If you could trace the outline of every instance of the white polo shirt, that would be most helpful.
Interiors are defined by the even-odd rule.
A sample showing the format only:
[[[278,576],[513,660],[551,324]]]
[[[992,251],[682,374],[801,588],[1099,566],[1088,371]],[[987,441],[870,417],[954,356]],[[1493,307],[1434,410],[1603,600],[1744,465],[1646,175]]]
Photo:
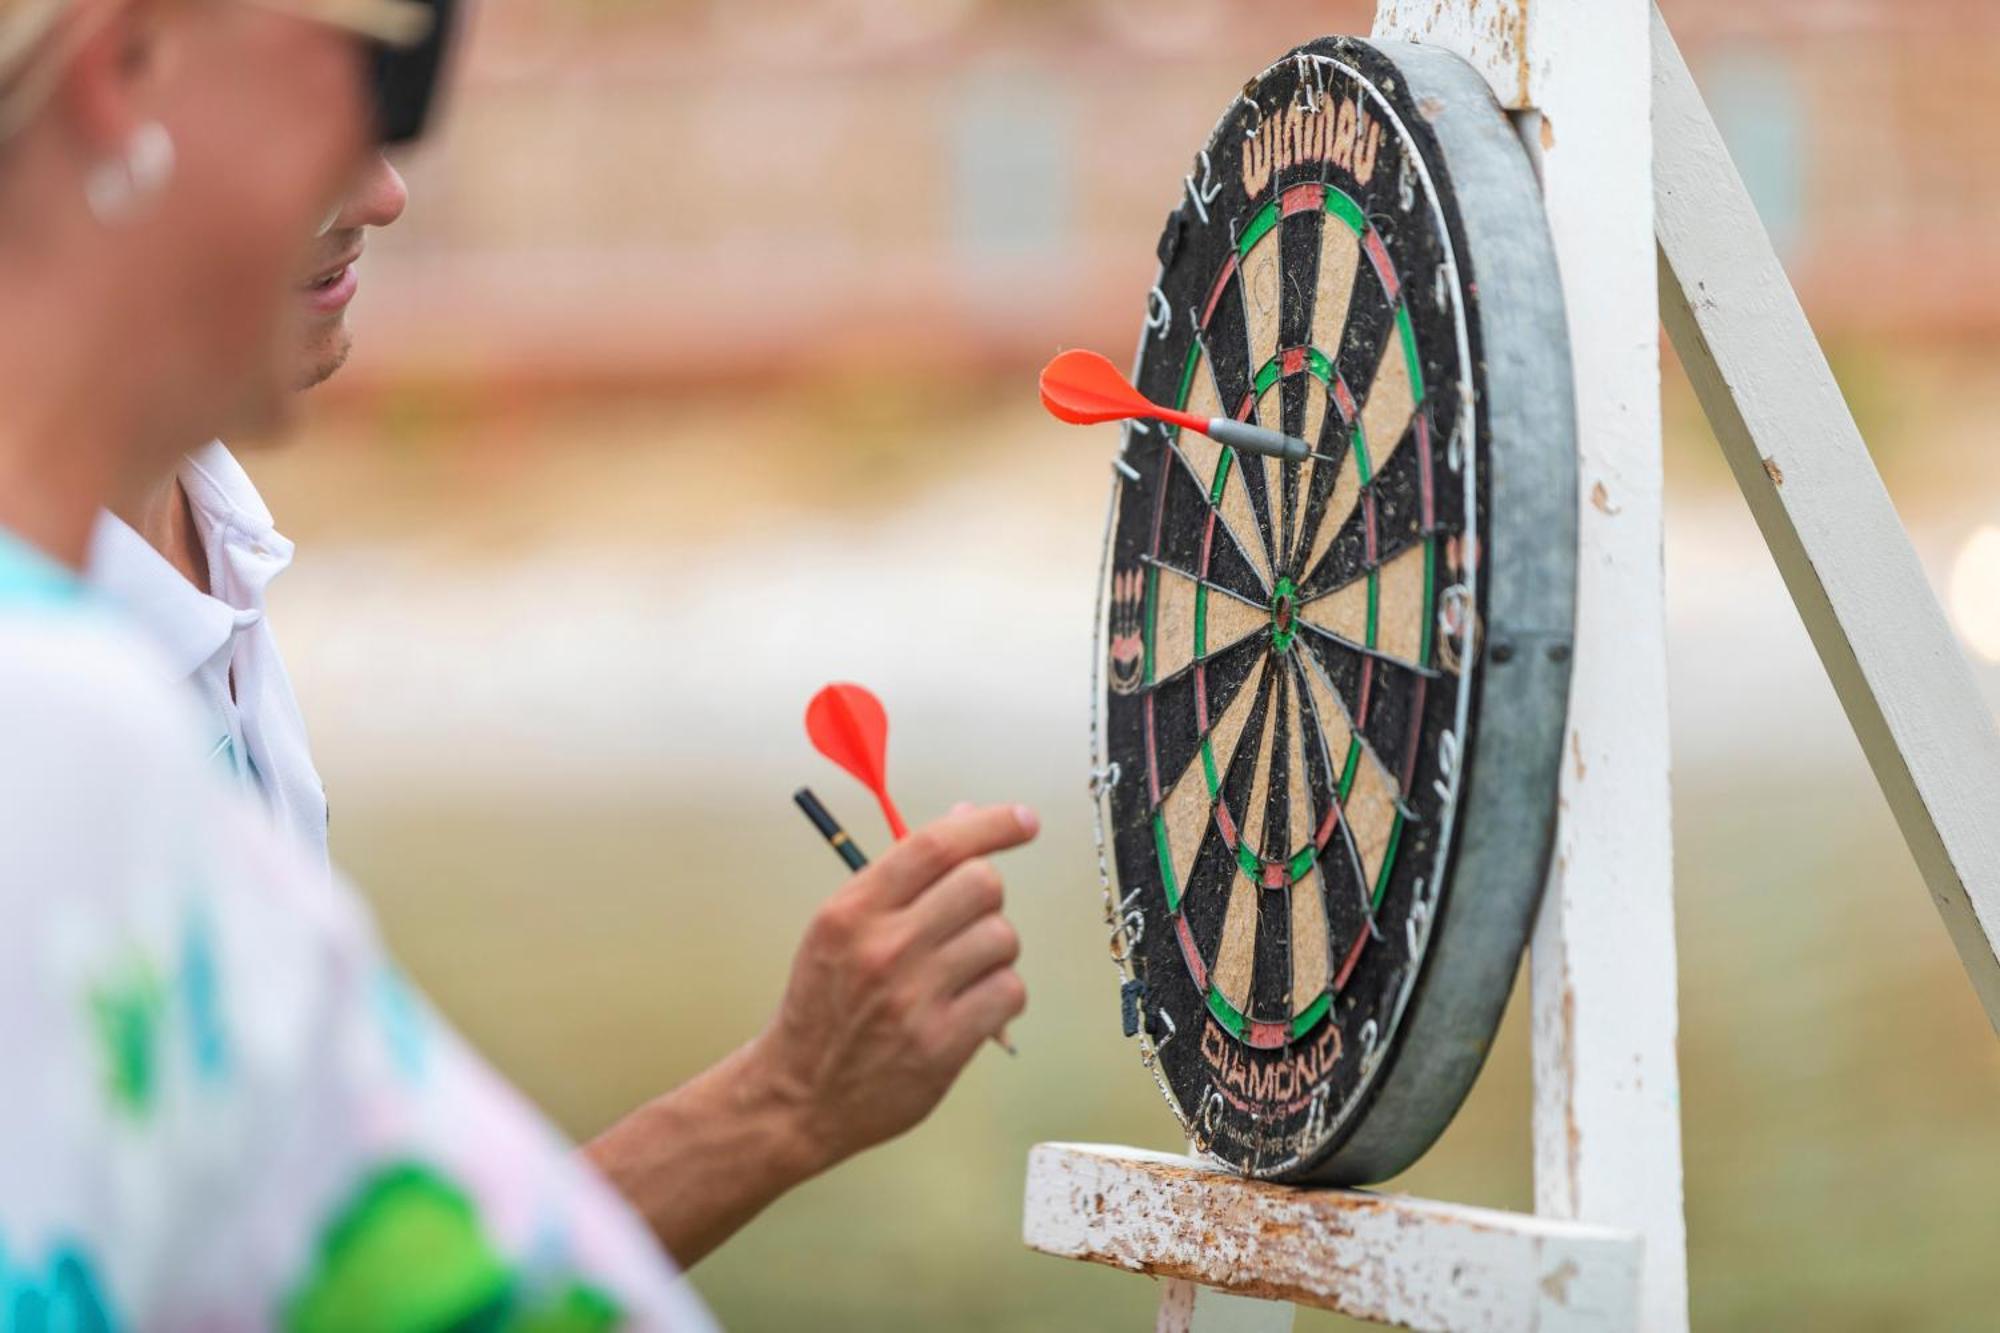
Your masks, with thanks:
[[[92,539],[87,579],[99,597],[121,610],[160,650],[171,679],[189,683],[209,731],[208,752],[214,763],[256,789],[273,815],[323,866],[327,861],[327,804],[323,786],[312,762],[306,729],[265,610],[267,585],[292,562],[293,544],[275,529],[270,512],[244,470],[222,444],[216,441],[184,457],[179,472],[208,568],[213,595],[202,593],[127,523],[109,513],[101,514]]]

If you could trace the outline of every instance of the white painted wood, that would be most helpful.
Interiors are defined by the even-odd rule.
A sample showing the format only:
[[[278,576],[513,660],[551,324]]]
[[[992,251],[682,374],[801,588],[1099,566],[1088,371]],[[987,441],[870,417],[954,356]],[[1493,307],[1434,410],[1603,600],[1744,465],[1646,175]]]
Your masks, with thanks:
[[[1636,1328],[1641,1241],[1629,1231],[1367,1192],[1301,1189],[1242,1179],[1190,1158],[1117,1147],[1051,1143],[1033,1148],[1028,1163],[1024,1239],[1035,1250],[1230,1291],[1320,1307],[1383,1323],[1438,1330],[1611,1330]]]
[[[1992,1024],[2000,1022],[2000,736],[1747,193],[1666,25],[1655,10],[1653,25],[1657,229],[1665,322],[1705,411]]]
[[[1539,170],[1565,291],[1577,395],[1581,503],[1578,632],[1555,859],[1532,949],[1537,1212],[1630,1228],[1646,1237],[1642,1323],[1655,1333],[1687,1327],[1685,1232],[1682,1207],[1664,601],[1657,280],[1652,255],[1649,0],[1380,0],[1374,33],[1442,44],[1478,67],[1515,118]]]

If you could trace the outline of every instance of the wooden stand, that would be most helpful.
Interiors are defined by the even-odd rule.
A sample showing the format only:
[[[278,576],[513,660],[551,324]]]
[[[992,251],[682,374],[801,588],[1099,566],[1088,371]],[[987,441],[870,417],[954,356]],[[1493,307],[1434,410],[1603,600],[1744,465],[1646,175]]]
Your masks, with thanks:
[[[1024,1233],[1030,1248],[1166,1277],[1158,1328],[1270,1332],[1291,1327],[1294,1302],[1421,1329],[1686,1329],[1688,1320],[1678,1109],[1657,334],[1661,314],[1990,1018],[2000,1021],[2000,734],[1996,730],[1746,194],[1664,22],[1647,0],[1379,0],[1374,36],[1439,44],[1474,64],[1512,116],[1538,166],[1565,288],[1577,390],[1582,502],[1577,652],[1555,864],[1533,943],[1535,1217],[1360,1192],[1289,1189],[1216,1173],[1194,1160],[1129,1149],[1045,1143],[1030,1155]]]

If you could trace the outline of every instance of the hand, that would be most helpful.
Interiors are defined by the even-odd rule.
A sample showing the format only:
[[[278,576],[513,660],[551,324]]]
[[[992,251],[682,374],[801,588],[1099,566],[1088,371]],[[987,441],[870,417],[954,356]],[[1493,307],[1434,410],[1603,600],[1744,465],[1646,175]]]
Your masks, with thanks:
[[[799,948],[778,1013],[753,1045],[756,1060],[794,1110],[799,1132],[820,1170],[908,1130],[931,1112],[978,1048],[1025,1008],[1025,986],[1012,966],[1019,954],[1019,937],[1004,917],[1002,878],[983,856],[1031,841],[1040,823],[1026,806],[964,807],[913,834],[856,875],[815,912]]]

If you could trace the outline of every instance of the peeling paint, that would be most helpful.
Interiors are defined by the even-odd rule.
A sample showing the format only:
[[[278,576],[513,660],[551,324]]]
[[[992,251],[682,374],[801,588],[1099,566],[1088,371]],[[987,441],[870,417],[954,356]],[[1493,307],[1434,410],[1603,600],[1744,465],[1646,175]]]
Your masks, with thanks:
[[[1784,476],[1782,470],[1774,458],[1766,456],[1761,459],[1764,470],[1776,487],[1782,487],[1784,483]]]
[[[1590,492],[1590,501],[1594,508],[1607,515],[1615,515],[1622,512],[1622,507],[1610,501],[1609,491],[1601,480],[1594,483]]]

